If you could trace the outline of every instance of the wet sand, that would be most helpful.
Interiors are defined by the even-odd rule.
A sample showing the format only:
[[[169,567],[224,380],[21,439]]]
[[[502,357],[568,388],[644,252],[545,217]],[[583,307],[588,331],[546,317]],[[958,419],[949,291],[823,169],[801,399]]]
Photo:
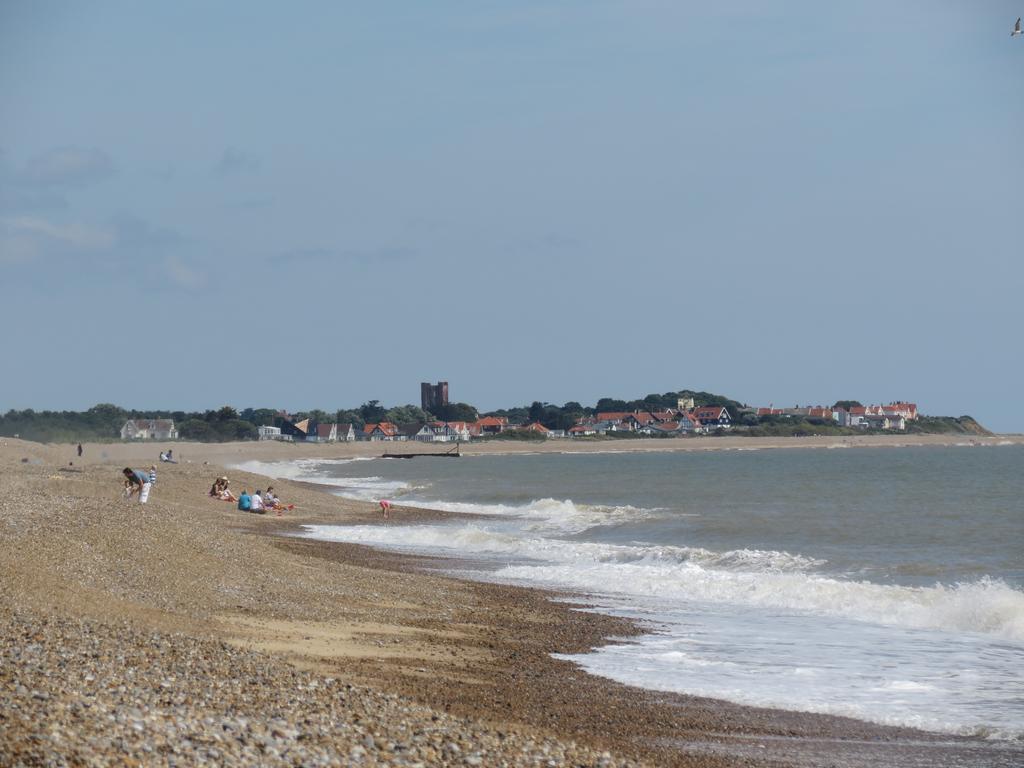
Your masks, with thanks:
[[[153,445],[88,445],[81,461],[67,448],[0,439],[0,616],[4,629],[0,650],[0,764],[86,763],[192,764],[535,765],[912,765],[1018,765],[1024,762],[1024,746],[943,737],[840,718],[738,706],[713,700],[648,692],[588,675],[550,654],[579,652],[610,641],[626,642],[640,630],[627,621],[578,610],[540,590],[467,581],[445,573],[450,563],[286,536],[307,523],[382,522],[372,505],[344,500],[298,483],[271,481],[280,496],[297,507],[283,517],[250,515],[204,495],[215,475],[229,474],[233,488],[267,486],[266,478],[221,468],[220,462],[284,457],[307,446],[217,446],[174,446],[186,463],[158,466],[159,479],[147,506],[121,501],[119,471],[126,462],[161,449]],[[431,516],[434,512],[396,507],[392,526]]]

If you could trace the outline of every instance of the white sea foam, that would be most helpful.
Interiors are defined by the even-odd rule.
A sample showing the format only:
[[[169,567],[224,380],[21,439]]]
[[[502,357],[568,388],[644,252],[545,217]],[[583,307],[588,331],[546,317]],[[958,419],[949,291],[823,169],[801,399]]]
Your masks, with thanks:
[[[288,461],[268,461],[250,460],[231,465],[232,469],[264,475],[276,479],[285,479],[325,485],[338,485],[340,478],[328,477],[318,470],[323,466],[328,465],[344,465],[364,461],[374,461],[372,457],[354,457],[342,459],[300,459]]]
[[[598,562],[587,565],[510,566],[497,574],[506,578],[589,591],[755,607],[769,610],[848,618],[894,626],[982,633],[1016,641],[1024,641],[1024,593],[1000,581],[988,579],[950,586],[910,587],[843,581],[805,573],[747,573],[702,567],[694,562],[667,566],[659,564]]]
[[[558,656],[578,664],[590,673],[649,689],[691,693],[752,705],[849,716],[884,724],[907,726],[957,734],[1016,740],[1024,733],[1024,721],[1019,702],[1020,683],[1014,668],[1021,651],[978,635],[945,635],[845,621],[809,622],[797,616],[778,616],[745,609],[658,616],[665,622],[661,632],[585,654]],[[884,662],[880,663],[878,648],[884,648]]]
[[[375,461],[373,457],[354,457],[342,459],[301,459],[292,461],[266,462],[252,460],[233,465],[234,469],[263,475],[278,479],[287,479],[320,485],[329,486],[333,494],[346,498],[371,501],[397,495],[411,490],[413,486],[405,482],[385,479],[378,476],[355,477],[331,476],[323,473],[324,467],[345,465],[360,462]]]
[[[506,558],[516,561],[496,573],[500,578],[601,594],[754,607],[767,610],[847,618],[901,627],[981,633],[1024,642],[1024,593],[998,580],[985,578],[974,582],[928,587],[911,587],[827,578],[812,571],[823,562],[786,552],[737,550],[719,553],[699,548],[604,544],[525,535],[520,531],[498,531],[481,524],[423,525],[388,528],[377,526],[307,526],[308,537],[411,549],[441,551],[457,556]]]
[[[445,511],[459,514],[513,518],[523,520],[527,531],[536,533],[555,532],[569,533],[582,531],[595,526],[610,525],[625,521],[635,521],[659,514],[661,510],[645,509],[628,505],[614,506],[576,504],[570,500],[543,498],[521,505],[434,501],[430,500],[403,499],[401,503],[405,506]]]

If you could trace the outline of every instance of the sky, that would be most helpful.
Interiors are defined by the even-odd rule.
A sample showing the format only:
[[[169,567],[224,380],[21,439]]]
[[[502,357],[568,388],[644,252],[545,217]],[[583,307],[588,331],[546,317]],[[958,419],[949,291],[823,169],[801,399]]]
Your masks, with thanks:
[[[961,0],[853,3],[668,1],[352,3],[65,2],[4,0],[0,8],[0,408],[83,409],[102,401],[140,409],[207,409],[223,405],[331,410],[377,399],[387,404],[418,403],[420,381],[449,380],[452,399],[489,409],[539,401],[560,403],[690,389],[714,391],[757,406],[915,400],[926,414],[972,415],[996,431],[1024,431],[1024,410],[1016,407],[1023,375],[1024,39],[1009,34],[1024,2]]]

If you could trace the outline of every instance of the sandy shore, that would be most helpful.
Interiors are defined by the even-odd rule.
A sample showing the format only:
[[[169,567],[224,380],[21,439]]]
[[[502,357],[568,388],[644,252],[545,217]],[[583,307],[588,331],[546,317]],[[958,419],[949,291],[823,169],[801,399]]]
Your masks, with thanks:
[[[309,522],[380,522],[371,505],[342,500],[296,483],[273,481],[280,496],[297,507],[283,517],[248,515],[204,495],[221,466],[247,460],[380,454],[381,445],[292,446],[276,444],[174,445],[182,464],[161,466],[151,501],[146,507],[120,500],[119,467],[148,464],[161,445],[88,444],[80,461],[69,446],[47,446],[0,438],[0,621],[0,764],[459,765],[993,765],[1020,765],[1022,746],[952,739],[838,718],[742,707],[707,699],[651,693],[589,676],[550,654],[578,652],[639,631],[625,621],[571,609],[541,591],[469,582],[441,574],[446,563],[282,536]],[[586,444],[585,450],[649,450],[646,444],[734,441],[720,437],[712,441],[638,441]],[[567,450],[559,444],[486,444],[472,450]],[[234,487],[266,487],[267,479],[227,469]],[[398,508],[396,517],[407,522],[431,512]],[[779,447],[796,443],[767,439],[756,447]],[[738,439],[745,448],[758,439]]]
[[[877,434],[839,437],[741,437],[737,436],[654,439],[551,439],[543,442],[525,441],[483,441],[464,444],[460,448],[464,455],[486,454],[622,452],[665,452],[886,447],[1024,444],[1024,435],[882,435]],[[85,444],[83,463],[116,463],[120,461],[155,461],[161,450],[172,446],[175,455],[182,463],[207,461],[212,464],[230,465],[249,460],[271,461],[306,458],[378,457],[387,452],[444,452],[452,447],[447,444],[364,442],[320,444],[277,442],[196,443],[178,441],[165,444],[157,442],[121,442]],[[76,461],[75,445],[44,445],[0,437],[0,447],[22,445],[27,455],[54,463]]]

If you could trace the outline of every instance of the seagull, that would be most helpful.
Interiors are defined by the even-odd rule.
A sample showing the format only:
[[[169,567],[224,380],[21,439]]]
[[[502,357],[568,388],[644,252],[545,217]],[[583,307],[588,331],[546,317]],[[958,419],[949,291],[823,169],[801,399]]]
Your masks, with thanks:
[[[1022,31],[1022,21],[1020,17],[1019,17],[1016,22],[1013,32],[1011,33],[1011,37],[1015,37],[1024,35],[1024,31]]]

